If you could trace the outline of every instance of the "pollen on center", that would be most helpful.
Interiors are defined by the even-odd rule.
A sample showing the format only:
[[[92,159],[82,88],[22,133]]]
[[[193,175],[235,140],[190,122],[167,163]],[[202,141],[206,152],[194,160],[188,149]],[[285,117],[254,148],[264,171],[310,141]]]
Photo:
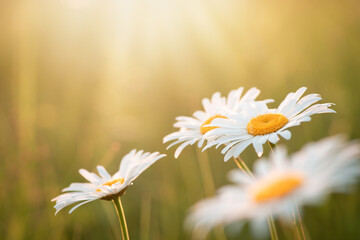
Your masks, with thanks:
[[[123,184],[124,182],[124,178],[120,178],[118,179],[114,179],[110,181],[106,182],[101,185],[102,186],[106,185],[107,186],[111,186],[116,183],[120,182],[120,184]],[[99,188],[95,191],[101,191],[101,189]]]
[[[298,188],[303,182],[303,177],[299,175],[288,175],[281,178],[266,183],[262,186],[261,186],[255,191],[253,196],[255,201],[258,202],[264,202],[275,198],[279,198],[284,196],[292,192]]]
[[[217,115],[216,115],[212,117],[211,117],[208,119],[201,125],[200,130],[203,135],[209,131],[214,129],[218,127],[203,127],[206,125],[210,124],[212,121],[213,120],[217,118],[228,118],[224,116],[223,116],[219,114]]]
[[[248,133],[255,136],[260,135],[264,135],[275,132],[280,129],[288,123],[289,121],[285,116],[281,114],[271,113],[269,114],[263,114],[251,119],[247,125],[247,129]]]

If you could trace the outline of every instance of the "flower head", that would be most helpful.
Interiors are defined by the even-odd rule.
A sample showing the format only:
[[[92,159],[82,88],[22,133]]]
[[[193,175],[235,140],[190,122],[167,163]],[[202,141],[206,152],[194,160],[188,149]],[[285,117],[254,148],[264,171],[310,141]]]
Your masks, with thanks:
[[[94,173],[89,172],[83,168],[79,170],[80,174],[91,183],[73,183],[62,191],[67,193],[64,193],[51,200],[56,202],[55,208],[57,213],[62,209],[74,203],[80,202],[69,211],[71,214],[75,209],[84,204],[98,199],[109,200],[122,195],[130,184],[146,169],[155,162],[166,155],[157,152],[152,153],[133,150],[124,156],[120,164],[119,170],[112,176],[109,174],[103,166],[97,166],[97,169],[100,176]]]
[[[359,160],[360,152],[360,144],[356,142],[346,143],[342,137],[337,136],[328,138],[315,143],[309,143],[298,152],[288,157],[284,148],[275,149],[268,160],[262,158],[254,164],[254,178],[238,170],[230,172],[229,177],[237,185],[226,186],[219,190],[219,194],[215,197],[202,201],[194,206],[187,221],[187,226],[195,230],[199,234],[206,234],[210,229],[219,224],[228,224],[238,221],[251,220],[251,227],[258,232],[266,231],[267,225],[266,221],[268,214],[291,222],[292,216],[292,211],[296,206],[296,201],[298,205],[311,204],[318,204],[329,192],[345,192],[350,184],[354,183],[356,178],[360,176]]]
[[[210,124],[205,126],[214,128],[205,134],[205,137],[217,139],[208,143],[203,150],[216,145],[226,145],[222,151],[225,155],[224,160],[226,161],[232,157],[238,157],[248,146],[252,144],[259,157],[263,154],[263,144],[268,141],[275,144],[280,140],[279,135],[287,140],[291,138],[291,133],[288,129],[292,127],[311,120],[311,115],[323,113],[335,113],[335,111],[329,108],[332,104],[330,103],[316,104],[322,98],[317,94],[311,94],[301,97],[307,89],[303,86],[294,93],[289,93],[286,97],[276,109],[269,109],[264,102],[254,102],[244,105],[242,111],[225,113],[225,118],[216,119]]]
[[[221,97],[219,92],[214,93],[211,99],[205,98],[202,101],[204,111],[196,111],[193,115],[193,117],[180,116],[176,118],[177,121],[174,125],[174,127],[181,129],[164,137],[163,142],[166,143],[174,140],[167,148],[167,149],[177,144],[180,144],[175,153],[175,159],[179,156],[181,152],[186,146],[195,144],[198,141],[198,147],[202,147],[206,139],[207,141],[211,140],[211,138],[205,138],[204,134],[216,127],[205,126],[211,123],[214,119],[223,118],[227,111],[239,111],[244,104],[254,101],[261,91],[253,87],[242,96],[243,90],[243,86],[230,92],[227,97]]]

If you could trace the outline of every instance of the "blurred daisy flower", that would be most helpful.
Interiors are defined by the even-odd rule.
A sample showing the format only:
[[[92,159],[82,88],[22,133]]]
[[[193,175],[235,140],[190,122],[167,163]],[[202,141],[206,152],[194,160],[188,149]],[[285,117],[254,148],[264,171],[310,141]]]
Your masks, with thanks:
[[[133,150],[131,152],[124,156],[120,164],[119,170],[112,176],[109,174],[103,166],[97,166],[97,169],[100,176],[94,173],[89,172],[83,168],[79,170],[80,174],[91,183],[73,183],[68,187],[62,190],[64,193],[51,200],[56,202],[55,208],[56,210],[56,214],[62,209],[74,203],[79,203],[68,212],[71,213],[77,208],[84,204],[98,199],[107,200],[112,200],[115,198],[120,197],[138,176],[151,165],[158,160],[167,155],[156,152],[151,153]]]
[[[215,146],[226,145],[222,151],[222,154],[225,154],[224,159],[226,161],[232,157],[237,158],[248,146],[252,144],[258,156],[261,157],[263,153],[263,144],[268,141],[274,144],[280,140],[279,135],[287,140],[291,139],[291,134],[288,128],[299,125],[303,122],[311,121],[311,115],[323,113],[335,113],[335,111],[328,108],[334,104],[328,103],[318,104],[312,105],[322,99],[318,94],[310,94],[301,98],[307,88],[303,87],[294,92],[290,93],[286,96],[277,109],[269,109],[264,102],[252,102],[243,106],[242,111],[227,113],[224,114],[225,118],[216,119],[209,124],[204,126],[213,129],[205,134],[204,138],[215,138],[216,140],[209,142],[203,150]]]
[[[267,218],[269,214],[288,222],[292,222],[293,210],[297,204],[301,205],[308,204],[318,204],[329,192],[346,192],[349,185],[354,183],[360,175],[360,170],[359,166],[360,146],[359,142],[345,142],[341,136],[334,136],[305,146],[298,152],[288,158],[285,148],[277,148],[268,160],[262,159],[256,162],[254,166],[254,178],[237,169],[230,172],[229,178],[237,184],[221,188],[218,195],[210,199],[204,200],[194,206],[186,222],[188,228],[194,229],[196,233],[202,236],[215,226],[221,224],[228,224],[244,220],[251,220],[250,226],[255,233],[265,233],[267,228]]]
[[[205,126],[211,123],[214,119],[225,118],[224,115],[227,111],[239,111],[244,104],[254,101],[261,91],[253,87],[242,96],[243,90],[243,86],[237,89],[230,92],[227,97],[221,97],[219,92],[214,93],[211,99],[205,98],[202,101],[204,111],[196,111],[193,115],[193,117],[180,116],[176,118],[177,122],[173,126],[181,130],[168,135],[163,138],[163,143],[173,141],[167,148],[167,149],[179,143],[180,145],[175,152],[175,159],[179,156],[181,152],[186,146],[195,144],[197,142],[198,147],[202,147],[206,139],[210,142],[211,138],[205,138],[204,134],[216,127]]]

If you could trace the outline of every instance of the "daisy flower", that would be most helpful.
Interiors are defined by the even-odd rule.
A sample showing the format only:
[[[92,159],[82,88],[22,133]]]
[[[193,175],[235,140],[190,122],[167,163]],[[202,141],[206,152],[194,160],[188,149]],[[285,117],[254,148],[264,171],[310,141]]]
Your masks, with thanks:
[[[217,196],[200,202],[194,206],[186,222],[188,228],[194,229],[196,233],[202,236],[215,226],[221,224],[230,224],[238,221],[249,220],[254,233],[264,233],[267,228],[267,217],[270,213],[274,217],[280,218],[291,223],[293,210],[297,204],[301,205],[308,204],[312,205],[320,203],[322,199],[331,192],[346,192],[350,184],[353,184],[360,175],[359,160],[360,154],[360,144],[356,142],[345,142],[343,138],[339,136],[327,138],[315,143],[308,144],[298,152],[288,158],[285,148],[277,148],[268,160],[262,159],[256,162],[254,166],[254,178],[250,177],[238,169],[230,172],[229,177],[236,185],[223,187]]]
[[[219,146],[223,144],[227,146],[222,150],[222,154],[225,154],[224,159],[226,161],[232,157],[237,158],[248,146],[252,144],[258,156],[261,157],[263,153],[263,144],[268,141],[274,144],[280,140],[279,135],[288,141],[291,137],[291,133],[288,128],[300,125],[303,122],[311,121],[311,116],[315,114],[326,113],[334,113],[336,112],[328,107],[334,104],[329,103],[317,104],[313,104],[322,99],[319,94],[311,94],[301,97],[308,88],[302,87],[295,92],[289,93],[286,97],[276,109],[269,109],[264,102],[254,102],[244,105],[242,111],[238,112],[224,113],[225,118],[216,119],[209,124],[204,126],[213,129],[205,134],[204,138],[216,138],[216,140],[208,143],[203,150],[215,145]]]
[[[243,90],[243,86],[230,92],[227,97],[221,97],[219,92],[214,93],[211,99],[205,98],[202,101],[204,111],[196,111],[193,115],[193,117],[180,116],[176,118],[177,122],[173,126],[181,129],[168,135],[163,138],[163,143],[174,141],[166,148],[168,149],[173,146],[179,144],[180,145],[175,152],[175,159],[179,156],[181,152],[186,146],[195,144],[197,142],[199,148],[203,146],[205,140],[210,140],[210,138],[205,138],[204,134],[216,127],[206,127],[206,125],[212,122],[212,120],[219,118],[224,118],[225,112],[230,110],[234,111],[238,111],[244,103],[245,104],[254,101],[260,92],[257,88],[252,88],[242,96]]]
[[[68,212],[71,213],[77,208],[84,204],[98,199],[107,200],[112,200],[115,198],[120,197],[138,176],[151,165],[158,160],[167,155],[156,152],[152,153],[133,150],[124,156],[120,164],[119,170],[112,176],[109,174],[103,166],[97,166],[97,169],[99,176],[84,169],[80,169],[79,172],[84,178],[91,183],[73,183],[68,187],[62,190],[64,193],[51,200],[56,202],[55,206],[56,214],[62,209],[72,204],[79,203]]]

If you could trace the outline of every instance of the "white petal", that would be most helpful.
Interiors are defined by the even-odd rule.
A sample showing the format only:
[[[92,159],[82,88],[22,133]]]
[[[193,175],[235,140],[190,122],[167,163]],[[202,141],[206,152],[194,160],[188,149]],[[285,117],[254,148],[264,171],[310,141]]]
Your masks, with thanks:
[[[83,205],[92,201],[97,200],[95,199],[91,199],[87,201],[85,201],[73,207],[69,212],[69,214],[70,214],[79,207]]]
[[[239,156],[246,148],[247,147],[252,143],[252,139],[248,140],[242,142],[238,144],[233,147],[234,151],[233,153],[233,157],[235,157],[235,158]],[[231,148],[230,152],[232,150]]]
[[[111,176],[103,166],[97,166],[97,169],[101,177],[106,181],[111,179]]]
[[[268,141],[274,144],[275,144],[280,140],[277,134],[278,133],[272,133],[268,139]]]
[[[253,145],[256,152],[259,158],[260,157],[261,157],[263,153],[263,145],[261,143],[257,142],[253,142]]]
[[[268,133],[267,135],[261,136],[256,137],[256,141],[257,141],[262,144],[265,144],[268,139],[270,135]]]
[[[83,177],[89,181],[89,182],[94,183],[96,184],[100,182],[101,180],[96,174],[88,172],[88,171],[84,169],[80,169],[79,172]]]
[[[190,145],[190,142],[188,141],[183,143],[176,149],[175,154],[175,158],[178,158],[183,149],[187,146]]]
[[[291,139],[291,132],[288,130],[283,131],[279,132],[279,136],[280,134],[284,139],[288,140]]]

